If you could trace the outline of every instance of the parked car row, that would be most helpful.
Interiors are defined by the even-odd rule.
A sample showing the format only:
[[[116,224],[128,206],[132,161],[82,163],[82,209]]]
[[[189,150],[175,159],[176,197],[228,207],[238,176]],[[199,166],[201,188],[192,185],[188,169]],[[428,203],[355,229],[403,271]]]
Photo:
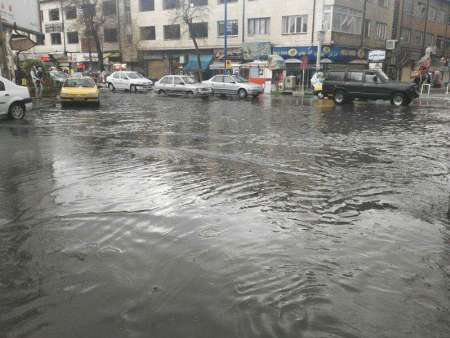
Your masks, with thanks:
[[[184,75],[167,75],[154,83],[139,73],[130,71],[119,71],[111,74],[106,80],[108,88],[113,91],[120,90],[126,90],[132,92],[153,90],[160,95],[178,95],[195,96],[224,95],[235,95],[242,99],[248,96],[258,97],[263,91],[262,86],[250,83],[245,79],[236,75],[217,75],[206,81],[198,82],[191,77]]]

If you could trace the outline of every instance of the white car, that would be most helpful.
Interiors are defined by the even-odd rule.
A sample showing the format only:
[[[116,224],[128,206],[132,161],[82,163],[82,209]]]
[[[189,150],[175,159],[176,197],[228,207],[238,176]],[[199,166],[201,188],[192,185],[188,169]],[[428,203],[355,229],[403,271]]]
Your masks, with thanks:
[[[113,90],[128,90],[131,92],[143,91],[147,91],[152,88],[153,82],[137,72],[131,71],[119,71],[113,73],[107,77],[106,81],[109,89]]]
[[[16,119],[23,119],[25,115],[26,111],[30,111],[32,108],[32,99],[29,92],[28,88],[23,86],[19,86],[12,82],[7,79],[0,76],[0,115],[6,114],[10,117]]]
[[[203,84],[198,82],[191,77],[182,75],[166,75],[157,82],[155,84],[155,92],[161,95],[168,95],[173,94],[177,95],[198,96],[209,96],[211,93],[211,89],[207,86]]]
[[[243,99],[250,95],[256,97],[263,93],[263,87],[257,84],[251,83],[247,80],[243,78],[238,75],[216,75],[210,79],[202,82],[211,88],[213,94],[228,95],[236,95],[240,98]]]

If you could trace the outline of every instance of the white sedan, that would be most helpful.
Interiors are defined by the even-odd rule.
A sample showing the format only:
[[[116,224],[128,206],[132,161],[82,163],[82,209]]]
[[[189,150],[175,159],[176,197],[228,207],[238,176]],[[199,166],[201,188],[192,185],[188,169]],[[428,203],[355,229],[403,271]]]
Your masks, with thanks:
[[[29,91],[27,87],[19,86],[15,84],[7,79],[0,76],[0,115],[6,114],[10,117],[14,119],[23,119],[25,115],[26,111],[30,111],[32,108],[32,100]]]
[[[147,91],[152,89],[153,82],[137,72],[131,71],[120,71],[112,73],[106,80],[109,89],[113,90],[129,90],[130,92]]]

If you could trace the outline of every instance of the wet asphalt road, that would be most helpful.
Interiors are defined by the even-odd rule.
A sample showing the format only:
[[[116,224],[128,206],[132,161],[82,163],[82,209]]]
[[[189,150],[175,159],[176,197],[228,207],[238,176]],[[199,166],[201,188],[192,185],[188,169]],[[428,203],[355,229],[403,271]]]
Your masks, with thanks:
[[[396,109],[387,104],[363,104],[336,108],[323,103],[303,104],[294,98],[263,98],[253,101],[219,99],[204,100],[104,92],[101,110],[49,108],[34,112],[23,121],[0,121],[0,337],[85,338],[142,337],[160,338],[327,337],[450,337],[450,181],[450,108],[443,101]]]

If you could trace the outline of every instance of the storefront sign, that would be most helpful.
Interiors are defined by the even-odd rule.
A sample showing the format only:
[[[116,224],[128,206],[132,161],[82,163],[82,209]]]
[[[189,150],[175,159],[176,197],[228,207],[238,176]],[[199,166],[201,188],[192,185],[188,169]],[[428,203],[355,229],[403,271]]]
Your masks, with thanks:
[[[321,59],[329,59],[333,63],[347,63],[356,60],[365,60],[367,54],[365,49],[339,47],[323,46],[321,54]],[[273,47],[273,54],[279,55],[285,59],[289,59],[294,58],[301,60],[303,56],[307,55],[309,63],[315,63],[317,55],[317,47],[311,46],[313,47]]]
[[[243,59],[249,61],[261,59],[267,59],[272,53],[271,54],[272,48],[272,46],[270,42],[256,42],[254,43],[246,43],[242,44],[242,51]]]
[[[386,51],[384,50],[373,50],[368,52],[368,61],[372,63],[376,63],[385,61],[386,57]]]

